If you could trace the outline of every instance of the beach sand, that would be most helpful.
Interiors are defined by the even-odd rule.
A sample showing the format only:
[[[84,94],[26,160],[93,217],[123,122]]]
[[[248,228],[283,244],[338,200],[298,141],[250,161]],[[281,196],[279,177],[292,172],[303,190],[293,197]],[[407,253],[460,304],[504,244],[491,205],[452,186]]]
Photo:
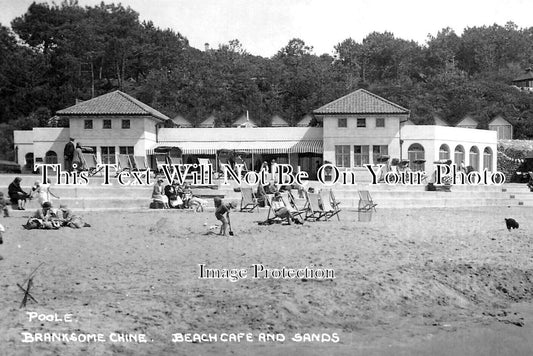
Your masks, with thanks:
[[[357,222],[357,212],[341,211],[341,221],[307,222],[303,225],[257,225],[266,218],[267,210],[256,213],[231,213],[235,237],[207,234],[208,227],[217,223],[213,213],[196,213],[180,211],[85,213],[84,217],[93,227],[76,230],[65,227],[58,231],[25,230],[21,227],[26,218],[12,217],[0,221],[6,228],[0,253],[4,258],[0,263],[0,354],[11,355],[200,355],[436,355],[465,354],[478,355],[533,355],[533,228],[530,224],[532,209],[508,208],[432,209],[395,210],[379,209],[370,222]],[[335,271],[335,279],[253,279],[249,276],[236,282],[225,279],[199,279],[199,263],[211,268],[242,268],[250,270],[254,263],[270,268],[329,268]],[[172,343],[174,333],[217,333],[252,333],[253,342]],[[23,342],[23,333],[102,333],[107,341],[98,343],[64,342]],[[24,293],[18,286],[40,263],[30,293],[38,302],[28,301],[26,308],[19,308]],[[337,334],[338,342],[298,342],[291,339],[298,333]],[[148,343],[111,343],[110,333],[146,334]],[[30,321],[27,312],[64,315],[72,314],[72,322]],[[284,341],[259,342],[260,333],[280,334]],[[520,224],[519,230],[507,231],[504,219],[513,216]]]

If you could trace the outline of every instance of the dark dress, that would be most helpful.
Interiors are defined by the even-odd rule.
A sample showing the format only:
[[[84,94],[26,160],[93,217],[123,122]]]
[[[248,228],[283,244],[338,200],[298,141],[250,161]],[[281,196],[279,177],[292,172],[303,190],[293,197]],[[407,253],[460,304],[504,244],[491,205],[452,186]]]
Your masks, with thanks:
[[[13,204],[17,204],[19,200],[25,200],[27,199],[29,195],[25,192],[21,188],[19,183],[13,182],[8,186],[8,194],[10,198],[10,200]]]

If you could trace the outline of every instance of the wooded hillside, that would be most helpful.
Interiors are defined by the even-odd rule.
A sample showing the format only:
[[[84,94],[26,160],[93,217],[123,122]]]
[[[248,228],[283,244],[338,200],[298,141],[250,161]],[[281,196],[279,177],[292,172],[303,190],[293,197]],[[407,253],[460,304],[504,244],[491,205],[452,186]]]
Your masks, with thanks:
[[[82,7],[72,0],[56,5],[32,3],[25,14],[12,21],[10,28],[0,26],[0,158],[13,159],[12,130],[46,126],[54,111],[73,105],[76,99],[85,100],[118,88],[172,117],[180,114],[195,124],[212,115],[218,118],[218,125],[227,125],[248,110],[253,120],[267,127],[273,115],[279,115],[293,124],[316,108],[358,88],[365,88],[411,110],[413,123],[432,124],[435,114],[453,124],[468,114],[479,121],[484,128],[495,115],[501,115],[515,125],[515,138],[533,138],[533,95],[513,88],[510,82],[533,63],[533,28],[519,28],[514,24],[467,28],[461,35],[445,28],[422,44],[397,38],[391,33],[370,33],[360,43],[349,38],[337,44],[332,43],[332,55],[314,53],[312,45],[293,38],[271,58],[250,55],[237,39],[212,49],[203,51],[190,47],[185,34],[158,28],[151,22],[140,22],[138,12],[120,5],[100,5],[92,7]]]

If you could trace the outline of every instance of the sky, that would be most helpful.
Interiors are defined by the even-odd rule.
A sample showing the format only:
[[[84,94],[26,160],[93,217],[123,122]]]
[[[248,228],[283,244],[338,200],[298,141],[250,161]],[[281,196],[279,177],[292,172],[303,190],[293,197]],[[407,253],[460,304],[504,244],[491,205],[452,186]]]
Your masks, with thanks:
[[[360,43],[370,32],[392,32],[396,37],[424,44],[429,34],[435,35],[443,28],[450,27],[459,35],[468,27],[498,24],[502,25],[511,20],[521,28],[533,27],[533,0],[401,0],[191,0],[127,0],[115,1],[103,0],[107,3],[113,2],[128,6],[140,14],[140,20],[150,20],[159,28],[170,28],[186,37],[190,45],[203,50],[206,43],[215,48],[237,38],[247,52],[265,57],[272,57],[293,38],[302,39],[318,55],[325,53],[333,54],[335,45],[350,37]],[[32,2],[52,2],[43,0],[0,0],[0,23],[7,27],[13,19],[24,14]],[[80,6],[93,6],[102,0],[79,0]]]

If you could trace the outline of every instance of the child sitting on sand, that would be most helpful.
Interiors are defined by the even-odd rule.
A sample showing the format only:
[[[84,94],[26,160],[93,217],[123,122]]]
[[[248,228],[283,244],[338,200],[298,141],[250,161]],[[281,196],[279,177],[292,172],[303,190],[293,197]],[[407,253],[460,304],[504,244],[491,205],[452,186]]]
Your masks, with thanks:
[[[226,236],[226,229],[229,224],[231,229],[230,215],[229,217],[230,210],[236,208],[236,203],[232,202],[227,203],[223,203],[221,199],[217,197],[214,198],[215,212],[215,216],[218,220],[222,222],[220,230],[219,235]]]

